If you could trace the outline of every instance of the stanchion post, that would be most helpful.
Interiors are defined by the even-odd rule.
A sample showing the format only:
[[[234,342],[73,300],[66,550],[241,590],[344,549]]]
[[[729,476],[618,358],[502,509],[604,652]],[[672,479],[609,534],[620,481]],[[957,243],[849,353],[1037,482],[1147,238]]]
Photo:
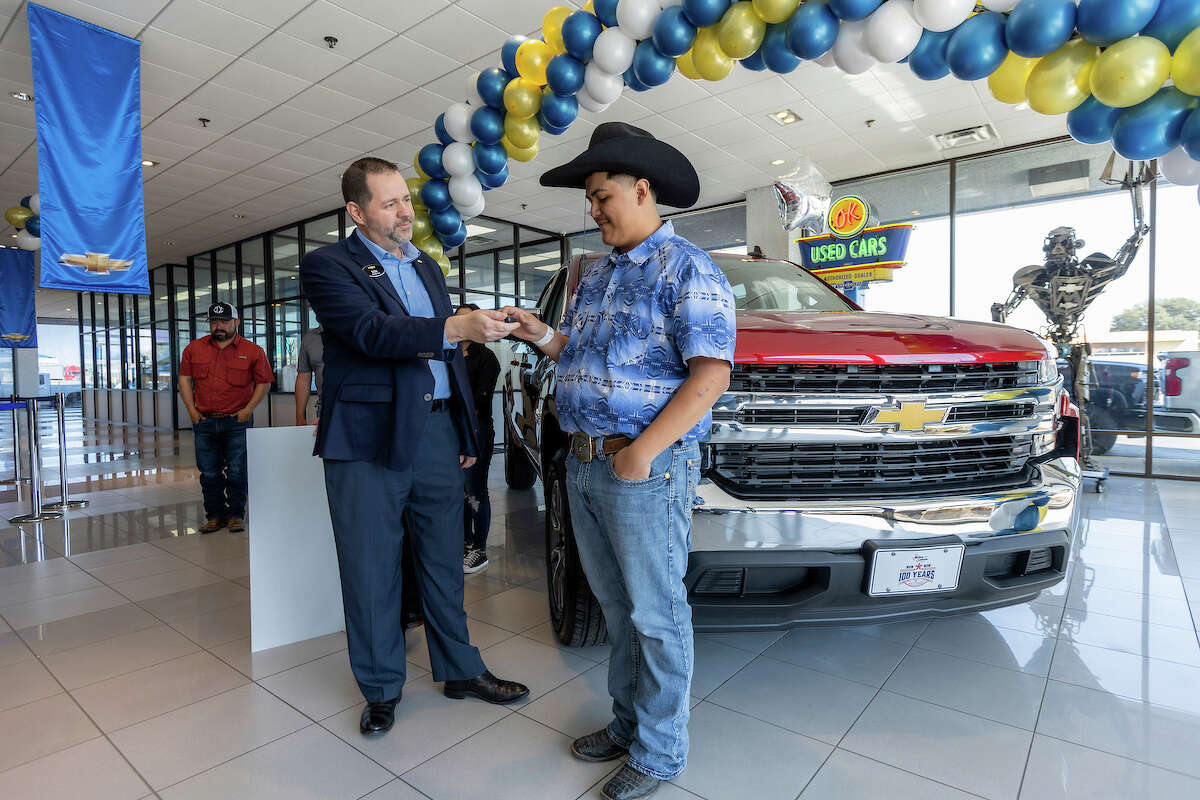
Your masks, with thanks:
[[[25,405],[29,431],[28,438],[28,448],[30,459],[30,494],[31,502],[29,514],[15,516],[8,520],[12,523],[31,523],[63,517],[61,512],[43,510],[41,506],[41,464],[40,439],[37,418],[37,398],[25,398]]]
[[[57,422],[59,474],[60,478],[60,496],[58,501],[41,505],[42,510],[59,511],[65,511],[69,509],[87,507],[88,500],[70,500],[69,495],[67,472],[67,448],[65,424],[65,393],[57,391],[54,395],[54,400]]]
[[[17,410],[19,404],[15,395],[10,395],[10,409],[12,420],[13,452],[14,464],[14,475],[12,479],[0,480],[0,485],[15,485],[28,482],[27,478],[22,475],[20,447],[19,420]]]

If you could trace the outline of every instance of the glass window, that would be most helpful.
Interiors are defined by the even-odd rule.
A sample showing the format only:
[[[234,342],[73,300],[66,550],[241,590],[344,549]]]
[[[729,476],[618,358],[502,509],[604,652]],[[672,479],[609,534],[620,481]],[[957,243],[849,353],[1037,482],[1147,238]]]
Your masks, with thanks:
[[[84,385],[92,389],[96,386],[95,363],[95,341],[94,334],[89,333],[85,333],[83,337],[82,353],[83,357],[83,366]]]
[[[208,306],[215,302],[213,290],[213,254],[209,252],[196,257],[190,260],[192,265],[194,292],[194,306],[197,316],[206,313]]]
[[[189,299],[189,290],[188,268],[181,266],[172,267],[172,273],[174,293],[173,304],[174,304],[173,317],[177,323],[181,323],[190,328],[193,321]],[[205,306],[203,311],[208,310]]]
[[[785,262],[767,261],[718,254],[714,261],[725,274],[731,286],[737,309],[776,312],[807,311],[844,311],[849,309],[845,301],[824,282],[804,270]]]
[[[275,328],[275,344],[274,361],[276,381],[277,391],[292,391],[294,386],[302,331],[301,325],[302,311],[300,301],[296,299],[273,304]]]
[[[274,298],[298,296],[299,292],[299,267],[300,253],[297,227],[292,227],[271,235]]]
[[[230,303],[235,305],[239,304],[236,263],[236,249],[233,245],[216,251],[215,258],[216,280],[216,289],[215,300]]]
[[[676,234],[681,236],[705,251],[735,248],[745,245],[746,225],[746,208],[744,203],[734,206],[695,212],[686,212],[669,217]],[[601,242],[597,233],[594,242],[588,242],[594,247],[593,252],[607,253],[611,249]]]
[[[153,330],[154,378],[153,384],[149,387],[158,390],[173,390],[172,381],[173,366],[171,362],[170,341],[170,327],[166,325],[156,325]]]
[[[271,352],[268,348],[267,325],[267,308],[264,304],[250,307],[242,311],[241,335],[245,338],[262,347],[270,358]]]
[[[262,236],[241,243],[240,252],[242,268],[242,304],[251,305],[264,302],[266,298],[265,287],[265,276],[264,243]]]
[[[513,224],[483,216],[470,219],[467,224],[468,238],[464,245],[466,254],[495,249],[514,243]]]
[[[154,303],[153,309],[155,321],[167,321],[170,317],[170,299],[168,289],[168,268],[159,268],[151,271],[151,284]]]
[[[496,294],[489,294],[468,291],[464,293],[464,298],[463,303],[473,303],[477,305],[482,309],[497,309],[503,306]]]
[[[305,252],[339,241],[338,214],[334,213],[327,216],[308,222],[304,223]]]
[[[175,327],[176,351],[181,359],[184,350],[191,341],[191,333],[189,328],[186,323],[180,322],[176,322]]]
[[[521,244],[518,270],[519,287],[518,294],[526,298],[537,298],[550,278],[562,265],[560,240],[552,240],[529,245]],[[526,230],[522,229],[522,241],[524,242]]]
[[[494,291],[495,287],[495,255],[491,253],[477,255],[468,255],[461,285],[466,289],[479,289]],[[510,264],[509,269],[511,275],[511,251],[507,251]]]

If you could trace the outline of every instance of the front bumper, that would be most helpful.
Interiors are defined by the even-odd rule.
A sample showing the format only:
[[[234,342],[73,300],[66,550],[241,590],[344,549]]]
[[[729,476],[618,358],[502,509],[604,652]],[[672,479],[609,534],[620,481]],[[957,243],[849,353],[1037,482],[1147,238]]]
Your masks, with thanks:
[[[1063,579],[1079,516],[1080,471],[1076,459],[1064,458],[1039,464],[1037,478],[1027,487],[996,493],[953,496],[939,499],[833,502],[746,501],[731,497],[710,481],[701,484],[692,524],[692,549],[685,581],[697,631],[766,630],[804,624],[843,624],[888,621],[989,609],[1027,600]],[[954,592],[881,598],[868,596],[864,588],[867,565],[864,546],[869,540],[894,546],[921,546],[925,541],[954,537],[966,546],[958,587]],[[1030,552],[1043,559],[1049,558],[1036,572],[1028,562]]]

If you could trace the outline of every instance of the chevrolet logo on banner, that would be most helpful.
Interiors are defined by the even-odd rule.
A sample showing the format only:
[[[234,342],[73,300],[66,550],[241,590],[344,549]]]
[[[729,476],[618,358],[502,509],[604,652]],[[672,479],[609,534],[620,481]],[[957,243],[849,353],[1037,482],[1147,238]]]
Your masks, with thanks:
[[[62,253],[58,263],[81,268],[91,273],[105,275],[112,271],[121,271],[128,270],[133,263],[133,259],[113,259],[106,253],[88,252],[84,255]]]
[[[871,423],[889,425],[898,424],[898,429],[902,431],[923,431],[928,424],[943,422],[949,409],[947,407],[927,409],[924,402],[913,402],[909,403],[901,403],[899,409],[877,409],[874,419],[870,420]]]

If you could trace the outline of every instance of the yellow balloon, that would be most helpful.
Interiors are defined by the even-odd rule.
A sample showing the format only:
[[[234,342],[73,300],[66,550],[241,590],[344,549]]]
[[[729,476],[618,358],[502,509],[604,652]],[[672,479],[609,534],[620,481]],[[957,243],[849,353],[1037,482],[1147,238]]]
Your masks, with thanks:
[[[439,258],[434,260],[438,264],[442,271],[444,276],[448,275],[451,269],[451,263],[448,257],[444,254]]]
[[[31,209],[21,206],[13,206],[6,210],[4,216],[7,222],[15,228],[20,229],[24,227],[28,219],[34,215]]]
[[[719,81],[726,77],[732,70],[734,61],[720,48],[715,27],[699,29],[691,51],[693,63],[696,71],[703,79],[711,81]]]
[[[764,22],[773,24],[783,22],[790,18],[800,4],[800,0],[752,0],[753,9]]]
[[[416,178],[406,178],[406,184],[409,190],[411,196],[414,200],[416,202],[419,195],[420,189],[426,180],[417,176]]]
[[[766,25],[762,18],[755,12],[753,3],[749,0],[741,0],[730,7],[715,27],[720,48],[726,55],[734,59],[746,58],[756,52],[761,45],[765,35]]]
[[[565,6],[559,5],[551,8],[544,16],[542,24],[542,34],[546,44],[556,53],[565,52],[565,45],[562,38],[561,32],[563,21],[572,13],[572,9]]]
[[[1084,102],[1090,94],[1090,77],[1099,52],[1098,48],[1079,38],[1068,42],[1051,54],[1046,56],[1033,68],[1026,86],[1026,98],[1032,108],[1039,113],[1050,115],[1065,114]]]
[[[1136,105],[1150,98],[1161,88],[1171,72],[1172,56],[1166,45],[1156,38],[1137,36],[1117,42],[1103,51],[1096,61],[1090,75],[1090,90],[1099,102],[1111,107],[1124,108]]]
[[[538,146],[536,142],[531,146],[523,148],[517,146],[505,136],[501,141],[502,145],[505,149],[510,158],[518,161],[527,162],[535,158],[538,152]]]
[[[511,143],[520,148],[527,148],[537,143],[540,135],[540,126],[536,118],[529,117],[521,118],[510,115],[505,117],[504,130],[504,135]]]
[[[588,2],[584,5],[583,10],[589,13],[594,14],[594,0],[588,0]]]
[[[696,69],[693,59],[693,52],[691,49],[676,58],[676,65],[680,73],[691,80],[700,80],[703,78]]]
[[[519,117],[533,117],[540,108],[541,96],[541,87],[534,81],[524,77],[511,80],[504,89],[503,98],[505,107],[509,114]]]
[[[444,251],[442,245],[433,235],[421,239],[413,238],[412,242],[418,249],[426,253],[436,260],[440,257],[444,257]]]
[[[545,42],[538,40],[532,39],[524,42],[518,47],[515,57],[516,64],[521,77],[534,81],[539,87],[547,82],[546,70],[548,63],[555,54],[554,50]]]
[[[1176,50],[1173,59],[1171,75],[1177,89],[1188,94],[1200,96],[1200,27],[1184,38]]]
[[[416,241],[427,239],[433,236],[433,231],[430,219],[427,213],[416,213],[412,223],[411,238]]]
[[[1018,104],[1026,101],[1026,86],[1030,74],[1041,58],[1025,58],[1011,51],[999,68],[988,77],[988,85],[994,97],[999,101],[1010,104]]]
[[[419,151],[418,154],[414,155],[413,162],[414,169],[419,177],[423,180],[429,179],[430,177],[422,168],[419,162]]]

